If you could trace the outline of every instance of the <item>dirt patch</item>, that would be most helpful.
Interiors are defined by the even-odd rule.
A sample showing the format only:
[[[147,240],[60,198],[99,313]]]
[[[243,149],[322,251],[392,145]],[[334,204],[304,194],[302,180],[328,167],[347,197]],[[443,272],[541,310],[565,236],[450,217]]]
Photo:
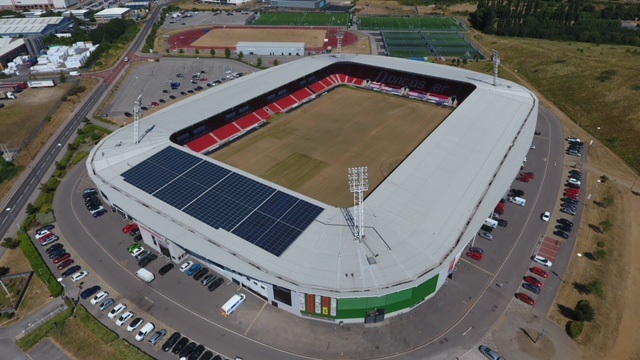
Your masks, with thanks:
[[[536,359],[551,359],[556,355],[556,350],[552,340],[538,334],[539,329],[531,328],[524,328],[517,332],[516,339],[520,350],[532,357]]]
[[[289,113],[273,118],[269,125],[212,154],[214,158],[325,203],[341,207],[349,206],[354,201],[347,184],[347,168],[355,166],[368,166],[371,192],[386,176],[450,114],[451,109],[399,97],[364,90],[341,87]]]
[[[209,31],[190,44],[195,46],[210,47],[235,47],[238,42],[269,42],[275,39],[279,42],[304,42],[306,47],[318,48],[323,46],[327,31],[324,29],[267,29],[263,28],[257,29],[248,28],[244,29],[240,28],[217,28]]]

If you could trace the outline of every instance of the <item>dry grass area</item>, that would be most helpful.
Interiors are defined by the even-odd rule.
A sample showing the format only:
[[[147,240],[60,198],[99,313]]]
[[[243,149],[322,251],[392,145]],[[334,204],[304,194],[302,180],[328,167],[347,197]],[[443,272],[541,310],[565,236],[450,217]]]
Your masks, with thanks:
[[[10,325],[31,314],[52,300],[49,296],[49,292],[44,283],[35,273],[31,281],[19,310],[13,318],[5,325]],[[32,271],[28,262],[20,248],[8,250],[0,260],[0,266],[5,266],[10,268],[10,274]],[[37,272],[37,269],[32,270]]]
[[[357,32],[352,32],[357,36],[357,40],[354,44],[342,47],[342,52],[352,54],[372,54],[371,48],[371,44],[369,40],[368,36],[362,34]]]
[[[460,14],[475,11],[477,4],[469,4],[437,5],[421,5],[417,6],[401,5],[396,1],[380,0],[365,0],[357,3],[357,10],[356,15],[360,16],[377,15],[402,16],[402,15],[413,16],[452,14]]]
[[[313,47],[315,48],[324,46],[324,40],[326,37],[326,30],[322,29],[268,29],[262,28],[258,29],[248,28],[237,29],[221,28],[214,28],[191,44],[195,46],[212,47],[234,47],[239,42],[267,42],[277,38],[279,42],[304,42],[306,47]]]
[[[290,113],[272,119],[269,125],[214,153],[212,157],[320,201],[339,207],[347,207],[354,201],[347,185],[347,168],[355,166],[368,166],[371,192],[387,176],[444,120],[452,110],[426,103],[365,90],[340,87]]]

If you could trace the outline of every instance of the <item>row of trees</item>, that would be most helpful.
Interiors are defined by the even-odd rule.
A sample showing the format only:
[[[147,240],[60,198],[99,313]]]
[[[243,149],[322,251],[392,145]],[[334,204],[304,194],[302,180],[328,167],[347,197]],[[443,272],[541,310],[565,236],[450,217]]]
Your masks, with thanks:
[[[469,20],[473,27],[485,33],[506,36],[541,38],[555,40],[621,44],[640,46],[640,32],[629,29],[625,29],[621,25],[620,19],[634,19],[640,16],[640,4],[622,4],[612,5],[599,9],[594,4],[579,0],[571,0],[567,2],[536,0],[480,0],[476,11],[470,14]]]

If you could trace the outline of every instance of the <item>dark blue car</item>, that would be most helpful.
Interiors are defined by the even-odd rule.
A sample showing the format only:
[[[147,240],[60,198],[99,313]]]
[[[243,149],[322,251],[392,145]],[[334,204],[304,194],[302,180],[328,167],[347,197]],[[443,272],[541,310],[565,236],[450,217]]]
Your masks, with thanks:
[[[82,299],[86,299],[92,296],[102,289],[101,288],[101,287],[97,285],[94,286],[89,288],[81,292],[80,296]]]

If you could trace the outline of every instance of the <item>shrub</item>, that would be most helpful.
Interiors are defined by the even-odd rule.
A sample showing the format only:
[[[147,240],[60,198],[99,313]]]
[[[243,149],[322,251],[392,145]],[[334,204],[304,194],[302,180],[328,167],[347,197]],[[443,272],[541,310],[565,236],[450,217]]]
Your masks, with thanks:
[[[215,48],[214,50],[213,47],[210,51],[210,55],[213,56],[217,55],[216,54]]]
[[[4,239],[1,245],[2,246],[8,249],[13,249],[17,248],[20,244],[20,240],[9,237],[8,237]]]
[[[256,66],[259,68],[262,67],[262,60],[263,62],[262,58],[257,58]]]
[[[602,284],[600,280],[594,280],[587,284],[586,283],[586,287],[589,291],[589,292],[594,294],[599,297],[603,297],[604,295],[604,291],[602,287]]]
[[[612,196],[608,196],[604,198],[602,202],[603,206],[604,207],[606,208],[614,205],[615,203],[615,198]]]
[[[609,176],[604,175],[603,174],[600,178],[601,183],[606,183],[609,178],[607,177]]]
[[[231,52],[230,48],[225,48],[225,57],[228,58],[231,56]]]
[[[612,229],[613,228],[613,224],[609,219],[605,219],[599,223],[599,226],[600,228],[603,233],[608,231]]]
[[[579,321],[570,321],[567,326],[568,330],[568,334],[572,339],[576,339],[580,336],[584,329],[584,323]]]
[[[598,247],[600,248],[604,248],[606,244],[604,241],[599,241],[597,244]]]
[[[196,48],[195,50],[195,54],[197,55],[200,54],[200,50]]]
[[[5,266],[0,266],[0,276],[2,276],[6,275],[10,272],[10,268]]]
[[[605,260],[608,254],[606,250],[602,249],[595,251],[593,254],[596,260]]]
[[[595,316],[595,312],[588,300],[579,300],[576,305],[574,312],[576,319],[581,322],[589,322],[593,321]]]

